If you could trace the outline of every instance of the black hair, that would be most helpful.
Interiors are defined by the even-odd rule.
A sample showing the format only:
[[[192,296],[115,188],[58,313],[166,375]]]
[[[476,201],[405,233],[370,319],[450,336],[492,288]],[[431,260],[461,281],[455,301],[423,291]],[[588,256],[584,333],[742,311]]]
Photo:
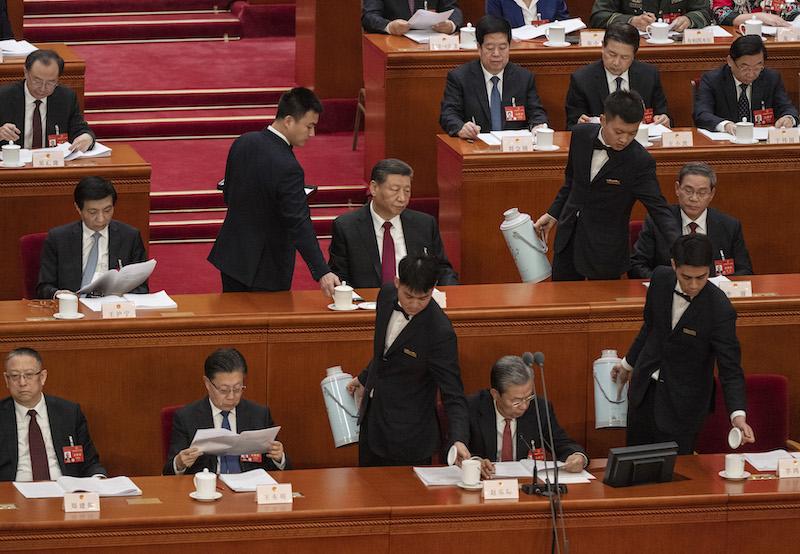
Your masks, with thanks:
[[[398,265],[398,278],[399,282],[409,288],[412,292],[419,293],[427,293],[433,289],[437,281],[439,261],[434,257],[427,255],[408,255],[401,260]]]
[[[212,380],[217,373],[231,373],[240,371],[246,375],[247,373],[247,365],[245,360],[241,353],[235,348],[220,348],[208,356],[204,364],[204,372],[207,379]]]
[[[498,33],[504,33],[507,37],[510,45],[512,38],[511,24],[506,19],[491,15],[486,15],[480,19],[476,27],[476,39],[479,45],[483,45],[484,37],[489,34]]]
[[[413,170],[408,164],[401,160],[392,158],[389,158],[378,161],[373,168],[371,174],[371,180],[376,182],[379,185],[385,182],[389,175],[399,175],[409,177],[413,177]]]
[[[112,200],[112,204],[116,205],[117,197],[117,193],[112,183],[107,179],[97,176],[88,176],[81,179],[75,188],[73,193],[74,201],[78,208],[83,209],[85,200],[101,200],[111,195]]]
[[[639,31],[630,23],[618,21],[610,24],[607,28],[603,40],[603,47],[611,40],[632,46],[635,54],[637,52],[640,44],[640,38]]]
[[[41,356],[38,351],[32,348],[28,347],[21,347],[12,350],[7,354],[5,358],[5,362],[6,366],[11,359],[16,357],[23,356],[28,356],[34,358],[40,368],[43,366],[43,362]]]
[[[697,233],[680,236],[673,244],[671,248],[671,257],[676,266],[709,267],[713,260],[713,247],[711,241],[706,235]]]
[[[307,88],[301,87],[296,87],[282,94],[279,100],[277,112],[276,116],[276,120],[283,119],[290,116],[298,120],[302,118],[307,112],[311,111],[320,114],[323,112],[323,107],[321,102],[314,92]]]
[[[44,65],[48,66],[53,62],[57,63],[60,77],[63,73],[64,69],[64,61],[58,53],[52,50],[40,49],[32,52],[27,56],[24,65],[26,70],[30,71],[33,64],[38,61]]]
[[[765,46],[761,37],[756,35],[745,35],[736,39],[731,45],[729,51],[729,55],[734,61],[745,55],[755,55],[763,52],[764,60],[767,60],[767,51]]]
[[[628,91],[618,90],[608,95],[604,102],[604,113],[607,120],[617,117],[621,118],[624,122],[629,124],[641,122],[644,116],[644,104],[642,98],[637,92],[632,90]]]

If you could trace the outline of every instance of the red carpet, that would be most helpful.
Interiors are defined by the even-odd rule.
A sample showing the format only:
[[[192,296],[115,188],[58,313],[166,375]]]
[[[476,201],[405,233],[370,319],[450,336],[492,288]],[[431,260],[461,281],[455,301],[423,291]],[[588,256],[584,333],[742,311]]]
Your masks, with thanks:
[[[235,1],[231,7],[231,13],[241,19],[242,36],[248,38],[268,36],[295,36],[295,7],[293,3],[288,2],[284,5],[259,5],[249,4],[244,1]]]
[[[215,6],[225,9],[233,0],[25,0],[25,15],[103,13],[162,11],[205,10],[213,10]]]

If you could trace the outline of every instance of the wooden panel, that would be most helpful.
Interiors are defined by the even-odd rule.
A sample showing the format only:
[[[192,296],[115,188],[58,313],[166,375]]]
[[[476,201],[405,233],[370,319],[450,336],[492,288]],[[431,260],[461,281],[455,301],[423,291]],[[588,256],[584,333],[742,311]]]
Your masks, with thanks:
[[[61,43],[37,43],[36,46],[41,49],[51,49],[57,52],[64,60],[65,64],[63,73],[59,79],[59,83],[72,89],[76,93],[80,108],[84,109],[85,77],[85,63],[68,45]],[[5,57],[3,62],[0,66],[0,86],[24,79],[23,70],[25,57]]]
[[[15,40],[23,40],[23,32],[24,0],[7,0],[7,12],[13,31]]]
[[[0,258],[5,260],[4,277],[0,283],[0,299],[20,298],[22,289],[22,277],[19,262],[19,237],[31,233],[46,232],[51,228],[77,219],[73,198],[73,191],[80,179],[86,176],[100,176],[112,180],[118,194],[114,217],[138,228],[146,245],[149,241],[150,167],[128,144],[115,144],[111,157],[78,160],[68,163],[64,168],[36,169],[29,166],[19,169],[3,169],[0,191],[5,216],[0,222]]]

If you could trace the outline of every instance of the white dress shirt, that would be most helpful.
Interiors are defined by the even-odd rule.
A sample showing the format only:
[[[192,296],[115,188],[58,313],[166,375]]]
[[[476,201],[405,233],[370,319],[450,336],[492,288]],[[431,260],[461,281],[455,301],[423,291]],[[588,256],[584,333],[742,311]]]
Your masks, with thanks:
[[[384,355],[400,334],[410,322],[414,316],[411,314],[407,320],[405,316],[402,312],[395,310],[391,313],[387,326],[385,343],[384,348]]]
[[[28,414],[29,409],[14,401],[17,430],[17,449],[18,455],[16,481],[33,481],[33,476],[29,445],[29,432],[30,418]],[[46,451],[51,481],[63,476],[60,467],[53,443],[48,414],[44,394],[40,399],[36,406],[32,408],[37,412],[36,418],[42,434]]]
[[[481,67],[484,77],[485,84],[487,92],[487,97],[489,101],[489,106],[491,109],[491,100],[493,85],[492,80],[491,82],[492,77],[497,76],[499,80],[497,86],[501,99],[502,101],[503,93],[504,73],[504,69],[495,75],[486,70],[481,63]],[[484,130],[487,132],[490,130]]]
[[[628,70],[619,75],[614,75],[607,70],[605,70],[606,77],[608,85],[609,92],[612,93],[616,91],[616,81],[617,77],[621,77],[622,81],[620,86],[620,90],[626,91],[630,90],[629,74]]]
[[[33,142],[33,126],[32,124],[36,98],[32,96],[27,87],[27,81],[23,86],[24,90],[25,104],[25,128],[23,140],[23,148],[31,149]],[[41,100],[39,108],[42,121],[42,131],[45,136],[42,137],[44,146],[47,146],[46,127],[47,103],[48,98],[46,97]]]
[[[707,210],[705,210],[693,221],[681,208],[682,234],[687,235],[691,233],[689,225],[692,222],[696,223],[697,227],[695,231],[698,234],[707,234]]]
[[[496,417],[497,445],[496,460],[501,461],[501,457],[503,446],[503,436],[506,424],[505,417],[498,411],[496,403],[494,403],[494,409]],[[516,418],[511,418],[510,420],[512,447],[512,460],[517,460],[517,444],[516,438],[517,426],[517,422]]]
[[[387,221],[392,224],[391,233],[395,248],[395,275],[397,275],[399,261],[403,259],[407,254],[400,214]],[[385,220],[375,212],[374,207],[372,202],[370,202],[370,211],[372,218],[378,249],[379,257],[381,261],[383,257],[384,224]]]
[[[109,234],[108,225],[105,228],[99,231],[100,237],[98,240],[98,252],[97,265],[92,280],[96,279],[100,275],[108,271],[109,267],[109,252],[108,248],[109,242]],[[95,232],[82,223],[83,234],[82,235],[82,264],[81,262],[82,274],[85,269],[94,241],[93,236]],[[118,264],[118,261],[113,262]]]
[[[590,169],[590,181],[594,179],[601,169],[609,159],[608,153],[604,150],[594,150],[593,148]],[[608,146],[608,144],[604,141],[601,130],[598,134],[598,139],[603,145]]]
[[[536,9],[537,9],[538,0],[534,0],[530,1],[530,7],[526,4],[525,0],[514,0],[515,2],[521,9],[524,22],[527,25],[531,25],[533,20],[538,20]]]
[[[291,146],[291,144],[285,135],[284,135],[279,131],[276,129],[271,125],[268,126],[268,131],[269,131],[281,138],[287,145]]]

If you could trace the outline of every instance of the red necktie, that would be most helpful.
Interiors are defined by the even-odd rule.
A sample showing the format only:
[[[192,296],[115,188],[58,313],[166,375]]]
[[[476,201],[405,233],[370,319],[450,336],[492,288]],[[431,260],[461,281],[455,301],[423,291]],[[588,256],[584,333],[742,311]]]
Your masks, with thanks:
[[[690,230],[690,234],[694,235],[695,233],[696,235],[696,231],[699,226],[696,222],[693,221],[687,224]]]
[[[389,221],[385,221],[383,225],[384,233],[383,239],[382,262],[382,283],[384,284],[393,282],[396,275],[396,258],[394,241],[391,234],[392,225]]]
[[[37,99],[35,102],[35,106],[32,119],[32,148],[43,148],[44,144],[43,142],[42,123],[40,108],[42,101]]]
[[[36,420],[37,410],[28,410],[28,416],[30,416],[28,443],[29,441],[29,451],[33,477],[33,481],[50,481],[50,476],[49,467],[45,445],[41,430]]]
[[[501,461],[513,461],[513,445],[511,427],[511,419],[505,419],[505,425],[502,438]]]

